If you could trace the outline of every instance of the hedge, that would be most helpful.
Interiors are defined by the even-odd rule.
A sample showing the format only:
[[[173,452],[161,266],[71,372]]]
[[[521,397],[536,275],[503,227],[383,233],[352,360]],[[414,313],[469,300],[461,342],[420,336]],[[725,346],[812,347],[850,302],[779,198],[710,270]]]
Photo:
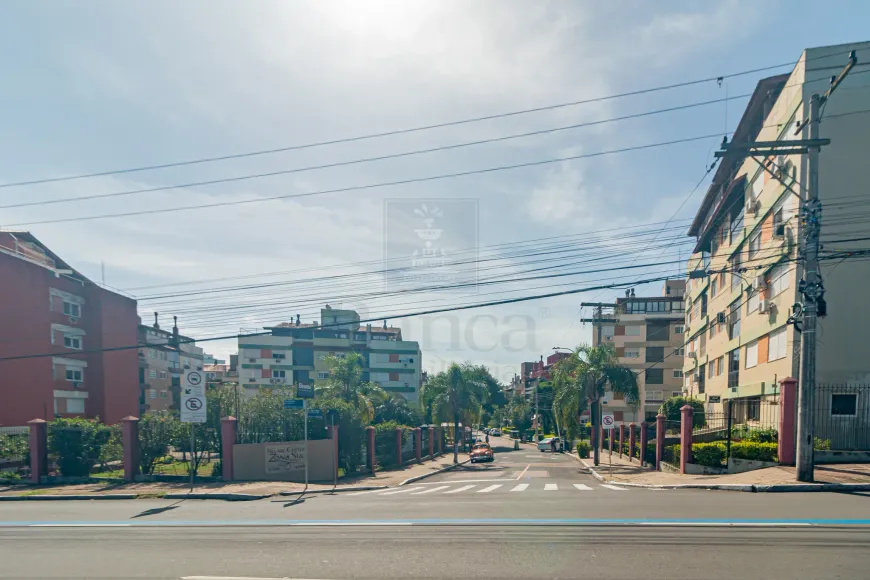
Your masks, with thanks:
[[[731,444],[731,457],[741,459],[757,461],[778,462],[778,443],[763,443],[748,441],[741,442],[736,442]]]
[[[718,442],[711,442],[709,443],[696,443],[692,445],[693,463],[704,466],[713,467],[722,467],[726,454],[726,447],[724,443]]]
[[[579,441],[576,446],[576,450],[580,458],[588,458],[591,450],[590,441]]]

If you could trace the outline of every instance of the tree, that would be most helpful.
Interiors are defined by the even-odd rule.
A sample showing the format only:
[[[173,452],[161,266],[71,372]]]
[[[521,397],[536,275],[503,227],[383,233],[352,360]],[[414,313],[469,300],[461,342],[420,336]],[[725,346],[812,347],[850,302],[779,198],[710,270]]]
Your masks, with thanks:
[[[487,400],[488,394],[486,382],[482,377],[479,367],[475,367],[469,364],[460,365],[453,362],[448,369],[438,374],[427,382],[427,397],[431,402],[433,412],[436,417],[450,416],[454,425],[454,463],[458,463],[458,445],[460,437],[459,424],[469,425],[473,419],[479,415],[482,404]]]
[[[705,426],[706,422],[704,406],[700,400],[679,396],[675,396],[667,399],[659,408],[659,413],[666,416],[666,422],[672,425],[680,425],[682,419],[681,408],[687,404],[693,407],[694,411],[693,418],[693,428],[699,428]]]
[[[343,357],[331,355],[325,361],[330,370],[326,386],[321,388],[319,394],[328,398],[333,397],[343,400],[354,407],[363,423],[370,423],[373,419],[375,406],[387,400],[390,396],[376,383],[362,381],[363,366],[364,358],[358,353],[350,353]]]
[[[140,468],[143,475],[152,475],[157,460],[167,455],[175,433],[178,429],[178,419],[168,412],[152,412],[142,415],[139,424],[139,458]]]
[[[619,362],[613,347],[608,345],[591,346],[581,345],[569,356],[559,361],[554,365],[553,378],[554,397],[553,402],[554,413],[558,415],[563,424],[576,423],[578,415],[589,407],[591,412],[593,436],[593,441],[597,443],[600,400],[608,389],[615,393],[624,395],[627,404],[637,407],[639,397],[639,392],[636,373]],[[600,443],[594,445],[594,463],[598,466],[599,460]]]
[[[521,432],[531,430],[532,422],[532,412],[531,407],[524,397],[515,394],[508,406],[508,416],[511,423],[514,428]]]
[[[421,420],[420,413],[415,409],[410,407],[405,399],[400,395],[393,394],[375,407],[373,423],[377,424],[390,421],[406,425],[417,425],[421,424]]]

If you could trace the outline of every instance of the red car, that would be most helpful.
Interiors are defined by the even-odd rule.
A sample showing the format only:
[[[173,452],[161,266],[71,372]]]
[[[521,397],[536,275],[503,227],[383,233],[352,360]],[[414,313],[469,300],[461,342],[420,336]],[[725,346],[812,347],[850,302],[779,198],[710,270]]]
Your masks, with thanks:
[[[471,452],[471,463],[475,463],[480,461],[489,462],[494,461],[494,453],[488,444],[483,443],[475,444]]]

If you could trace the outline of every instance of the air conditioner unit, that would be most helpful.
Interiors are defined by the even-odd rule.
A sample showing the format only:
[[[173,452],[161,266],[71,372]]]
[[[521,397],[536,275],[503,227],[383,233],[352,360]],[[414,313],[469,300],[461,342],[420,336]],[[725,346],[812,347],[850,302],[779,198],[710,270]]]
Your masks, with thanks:
[[[73,381],[72,383],[72,387],[75,388],[79,388],[81,385],[81,383],[76,381]]]
[[[275,384],[275,379],[273,378],[269,380],[270,384]]]
[[[69,322],[75,324],[79,322],[79,317],[73,316],[69,316],[68,318]]]
[[[755,200],[750,200],[745,207],[745,213],[748,215],[756,215],[758,211],[760,204]]]
[[[255,363],[257,359],[255,358],[249,358],[249,362],[251,363]]]
[[[759,305],[758,309],[759,313],[768,313],[770,310],[770,303],[768,300],[764,299],[760,299],[759,301]]]
[[[697,354],[695,351],[691,351],[687,353],[686,354],[686,355],[688,358],[695,359],[697,358]]]
[[[766,286],[765,281],[763,276],[757,276],[753,278],[752,285],[753,290],[757,290],[764,289]]]
[[[726,316],[724,312],[718,312],[716,316],[716,322],[722,324],[726,323]]]

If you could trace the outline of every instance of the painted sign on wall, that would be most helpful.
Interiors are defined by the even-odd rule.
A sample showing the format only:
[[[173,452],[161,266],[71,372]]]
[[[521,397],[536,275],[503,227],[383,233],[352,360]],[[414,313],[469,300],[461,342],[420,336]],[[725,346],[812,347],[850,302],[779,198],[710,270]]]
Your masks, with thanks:
[[[305,446],[303,442],[295,442],[291,443],[286,443],[270,444],[265,446],[265,472],[268,474],[274,474],[285,473],[304,470],[305,466]]]

